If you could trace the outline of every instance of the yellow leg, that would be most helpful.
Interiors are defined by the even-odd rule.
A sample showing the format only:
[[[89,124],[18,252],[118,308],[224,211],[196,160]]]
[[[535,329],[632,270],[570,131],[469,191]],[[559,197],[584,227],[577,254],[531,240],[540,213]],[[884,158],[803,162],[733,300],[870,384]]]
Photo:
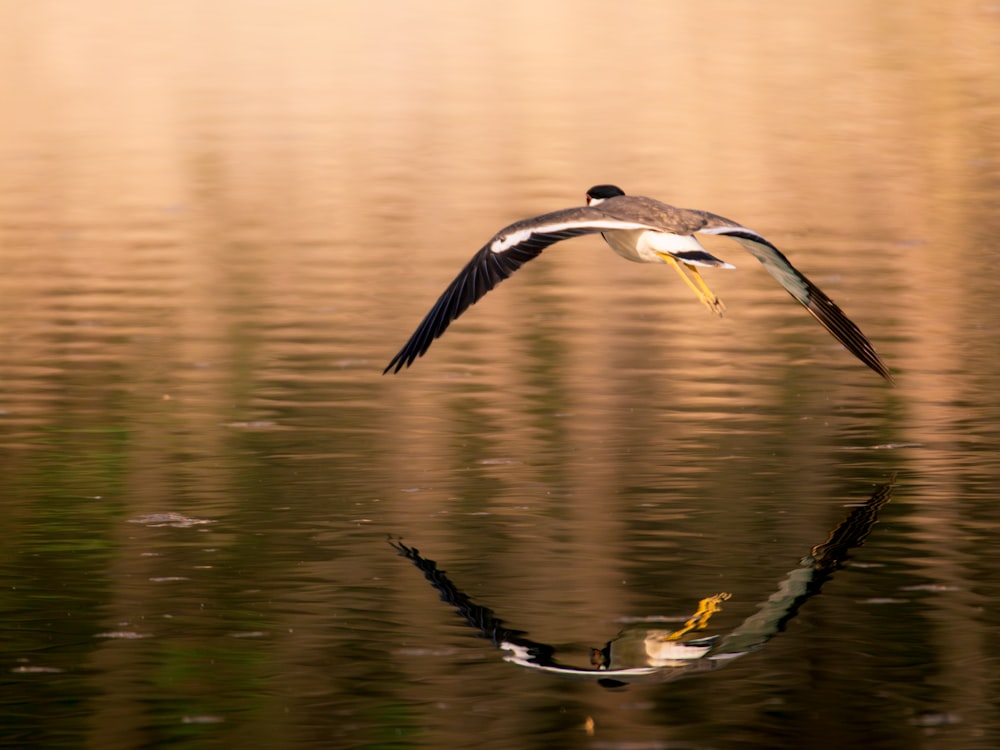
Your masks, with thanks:
[[[691,274],[705,296],[704,302],[711,310],[721,317],[725,310],[725,306],[721,300],[712,292],[695,266],[688,266],[687,269]]]
[[[676,269],[681,277],[702,303],[706,305],[710,310],[721,317],[724,313],[725,307],[721,300],[711,291],[695,267],[683,263],[666,253],[657,253],[667,263]],[[686,271],[691,273],[690,278]]]
[[[722,602],[728,600],[732,595],[728,593],[720,593],[700,600],[697,611],[685,622],[683,627],[664,638],[669,641],[678,640],[690,631],[704,629],[712,615],[720,611]]]

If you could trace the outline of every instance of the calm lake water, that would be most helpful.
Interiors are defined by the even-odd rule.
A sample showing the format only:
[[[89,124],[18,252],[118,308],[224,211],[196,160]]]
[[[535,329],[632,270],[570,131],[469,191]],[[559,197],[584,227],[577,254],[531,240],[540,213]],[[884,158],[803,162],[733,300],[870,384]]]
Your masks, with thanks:
[[[6,748],[582,748],[628,750],[748,748],[994,748],[1000,746],[1000,280],[1000,5],[990,0],[894,3],[672,2],[448,2],[0,0],[0,520],[0,745]],[[381,372],[461,266],[498,228],[523,217],[581,204],[587,187],[612,181],[633,192],[730,216],[770,238],[863,328],[896,374],[892,388],[840,347],[735,242],[705,240],[738,269],[704,274],[729,307],[724,319],[709,315],[669,268],[623,262],[594,236],[555,246],[465,314],[409,371]]]

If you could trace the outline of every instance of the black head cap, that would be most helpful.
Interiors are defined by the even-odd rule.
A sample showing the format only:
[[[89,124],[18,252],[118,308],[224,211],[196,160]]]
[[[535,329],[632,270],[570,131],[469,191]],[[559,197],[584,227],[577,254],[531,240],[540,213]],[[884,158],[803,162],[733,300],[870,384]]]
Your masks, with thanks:
[[[603,200],[614,197],[625,196],[625,192],[615,185],[604,184],[591,187],[586,194],[589,203],[592,200]]]

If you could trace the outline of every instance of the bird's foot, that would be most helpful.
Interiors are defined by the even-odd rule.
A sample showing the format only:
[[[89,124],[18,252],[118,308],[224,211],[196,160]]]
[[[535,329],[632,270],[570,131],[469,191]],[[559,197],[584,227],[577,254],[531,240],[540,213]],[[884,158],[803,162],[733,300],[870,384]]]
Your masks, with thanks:
[[[725,312],[726,307],[725,306],[721,299],[713,295],[710,296],[706,295],[701,298],[708,309],[719,317],[723,317]]]

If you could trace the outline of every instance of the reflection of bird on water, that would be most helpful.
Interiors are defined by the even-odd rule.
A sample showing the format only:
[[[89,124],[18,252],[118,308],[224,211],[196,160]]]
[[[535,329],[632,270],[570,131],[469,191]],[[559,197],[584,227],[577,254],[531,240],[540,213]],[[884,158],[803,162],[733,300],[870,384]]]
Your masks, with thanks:
[[[709,288],[698,271],[699,267],[734,268],[711,254],[698,241],[694,234],[723,235],[735,239],[850,352],[891,383],[892,376],[866,336],[825,293],[799,272],[773,244],[759,234],[728,219],[700,210],[677,208],[646,197],[625,195],[621,189],[610,184],[592,187],[586,194],[587,205],[561,210],[517,222],[499,231],[470,261],[440,297],[409,340],[383,371],[397,371],[412,364],[463,312],[499,283],[555,242],[598,232],[616,253],[635,262],[664,263],[673,267],[696,296],[712,311],[721,316],[725,306]]]
[[[443,601],[453,606],[466,621],[505,653],[505,660],[523,667],[568,677],[595,679],[607,686],[639,681],[669,681],[692,673],[717,669],[739,657],[760,649],[783,629],[808,599],[819,593],[822,586],[844,563],[850,550],[862,544],[877,521],[880,510],[890,500],[893,484],[878,485],[867,502],[857,507],[781,581],[776,591],[748,618],[727,635],[698,636],[730,594],[718,594],[702,599],[697,610],[679,629],[669,630],[659,621],[638,622],[625,627],[603,649],[591,649],[591,669],[565,665],[555,660],[555,647],[526,638],[524,632],[510,628],[488,608],[477,604],[455,586],[435,562],[422,556],[418,550],[397,540],[390,540],[390,544],[415,565],[439,593]]]

